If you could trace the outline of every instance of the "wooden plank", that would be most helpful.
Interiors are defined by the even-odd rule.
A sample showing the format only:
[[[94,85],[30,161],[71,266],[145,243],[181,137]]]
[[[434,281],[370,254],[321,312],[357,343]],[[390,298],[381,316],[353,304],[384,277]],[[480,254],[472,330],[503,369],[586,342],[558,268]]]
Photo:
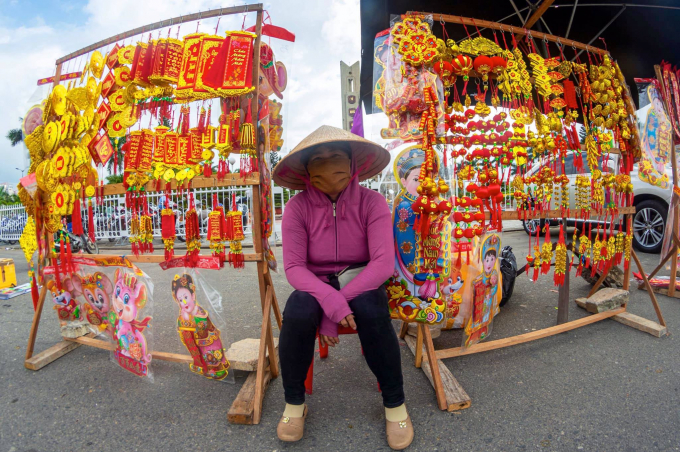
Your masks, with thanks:
[[[471,404],[471,399],[450,371],[441,360],[437,360],[437,362],[442,381],[447,407],[445,408],[450,412],[469,408]],[[431,369],[429,362],[423,362],[422,369],[425,375],[434,387]],[[416,344],[416,339],[409,335],[405,337],[405,342],[411,351],[415,356]]]
[[[165,261],[164,255],[158,254],[144,254],[137,256],[133,254],[100,254],[91,256],[89,257],[93,259],[108,259],[117,258],[123,256],[131,262],[134,263],[160,263]],[[244,253],[243,255],[245,262],[259,262],[263,260],[262,253]]]
[[[529,29],[536,23],[552,4],[555,0],[544,0],[540,5],[534,12],[527,20],[524,24],[524,28]]]
[[[643,267],[634,249],[631,249],[631,254],[638,268],[639,273],[640,273],[647,288],[654,308],[659,322],[662,326],[666,326],[666,324],[662,314],[652,287],[646,275]]]
[[[97,348],[104,350],[111,351],[115,350],[117,344],[103,340],[94,338],[93,336],[83,336],[78,338],[64,338],[64,341]],[[191,355],[156,351],[152,351],[152,360],[157,360],[173,362],[185,364],[190,364],[194,362]],[[231,360],[230,362],[232,367],[238,367],[238,362]],[[268,356],[265,360],[265,368],[269,366],[269,359]]]
[[[627,311],[620,314],[615,315],[612,319],[628,326],[630,326],[641,331],[646,332],[656,337],[660,337],[667,333],[667,328],[657,323],[639,316],[630,313]],[[581,308],[586,309],[586,298],[576,298],[576,304]]]
[[[433,384],[439,408],[442,410],[447,410],[447,404],[441,377],[439,370],[439,366],[436,364],[431,364],[431,375],[433,380]],[[428,363],[438,363],[436,356],[429,326],[420,324],[424,341]]]
[[[653,293],[656,293],[671,297],[670,296],[668,288],[653,287],[652,288]],[[639,284],[638,289],[648,291],[647,287],[645,286],[644,281],[643,283]],[[672,297],[676,298],[680,298],[680,293],[676,292]]]
[[[97,42],[58,59],[55,63],[60,64],[91,52],[108,45],[122,41],[130,37],[133,37],[159,29],[179,25],[183,23],[221,16],[245,13],[249,12],[262,11],[263,5],[259,3],[257,4],[244,5],[208,10],[197,13],[175,17],[158,22],[138,27]]]
[[[39,298],[36,309],[34,313],[33,320],[31,325],[25,358],[26,361],[31,358],[33,353],[41,316],[46,296],[47,288],[47,284],[43,284],[39,296]]]
[[[625,312],[612,317],[612,319],[625,325],[629,326],[657,337],[661,337],[667,334],[667,327],[661,325],[656,322],[652,321],[628,312]]]
[[[191,180],[190,188],[207,188],[220,187],[243,186],[258,186],[260,182],[258,171],[247,176],[241,177],[239,173],[234,173],[226,174],[222,180],[218,180],[217,177],[210,177],[198,176]],[[103,186],[103,195],[117,195],[124,194],[126,191],[121,182],[114,184],[108,184]],[[165,191],[166,184],[162,182],[160,191],[156,189],[156,181],[150,181],[145,186],[145,192]],[[172,190],[176,190],[178,185],[174,178],[169,184]]]
[[[255,397],[257,376],[256,372],[251,372],[248,376],[236,398],[232,404],[227,414],[227,418],[230,423],[235,424],[250,425],[254,424],[254,417]],[[263,392],[271,380],[271,373],[265,370]]]
[[[280,330],[282,325],[282,317],[276,294],[274,288],[273,281],[269,270],[265,275],[265,279],[272,288],[272,292],[273,296],[272,305],[273,310],[277,324],[278,329]]]
[[[478,343],[466,348],[459,347],[435,351],[437,358],[443,359],[489,351],[533,341],[539,339],[562,333],[606,319],[618,314],[625,312],[625,307],[605,312],[604,312],[568,322],[563,324],[519,335],[487,342]]]
[[[25,360],[24,366],[28,369],[36,371],[39,370],[62,356],[79,347],[81,344],[75,342],[64,340],[41,352]]]
[[[674,253],[677,254],[677,249],[674,245],[666,255],[652,272],[647,275],[647,278],[651,280],[664,266],[672,256]]]
[[[575,47],[587,51],[604,55],[609,53],[607,50],[595,47],[572,40],[557,36],[526,29],[513,27],[508,25],[479,19],[474,19],[451,15],[441,14],[436,14],[436,18],[447,23],[465,24],[467,26],[476,26],[480,28],[489,28],[506,31],[520,35],[525,35],[530,34],[536,40],[541,40],[546,39],[549,41]],[[433,13],[421,12],[413,12],[413,14],[430,15]]]

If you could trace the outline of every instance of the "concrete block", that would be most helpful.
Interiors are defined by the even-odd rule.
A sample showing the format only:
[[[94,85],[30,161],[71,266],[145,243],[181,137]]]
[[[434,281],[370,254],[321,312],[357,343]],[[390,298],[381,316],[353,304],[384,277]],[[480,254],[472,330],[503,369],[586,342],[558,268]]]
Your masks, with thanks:
[[[604,288],[585,300],[585,309],[589,312],[594,314],[603,312],[618,308],[627,304],[629,297],[629,292],[621,289],[608,288]]]
[[[232,369],[237,370],[253,372],[257,370],[257,364],[260,340],[258,339],[249,338],[233,343],[226,353]],[[274,342],[275,348],[278,353],[278,338],[274,338]],[[265,353],[267,354],[267,349],[265,349]]]

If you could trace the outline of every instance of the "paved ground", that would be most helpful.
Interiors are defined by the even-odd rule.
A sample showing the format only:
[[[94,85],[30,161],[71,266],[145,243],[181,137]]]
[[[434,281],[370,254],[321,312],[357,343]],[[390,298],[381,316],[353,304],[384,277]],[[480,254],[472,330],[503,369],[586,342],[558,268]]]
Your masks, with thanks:
[[[374,378],[363,361],[357,337],[342,337],[340,346],[332,350],[328,359],[315,365],[315,393],[308,398],[310,409],[305,439],[292,445],[279,442],[274,431],[284,403],[280,378],[272,382],[265,398],[263,422],[256,426],[234,426],[226,422],[226,412],[239,390],[244,377],[238,376],[235,384],[209,381],[191,374],[184,365],[154,361],[155,383],[135,378],[112,364],[107,352],[82,346],[36,373],[23,368],[23,359],[33,311],[29,294],[0,303],[0,451],[163,450],[324,450],[389,450],[385,442],[383,413]],[[451,414],[438,410],[432,388],[421,371],[413,367],[413,357],[402,343],[402,358],[408,405],[417,434],[411,450],[546,450],[646,451],[680,449],[680,394],[680,349],[673,333],[680,323],[680,300],[658,297],[671,334],[659,339],[609,320],[561,335],[505,349],[444,361],[472,398],[472,408]],[[548,276],[533,284],[524,275],[518,279],[513,298],[494,323],[493,339],[555,325],[557,294]],[[205,272],[206,277],[225,297],[229,341],[259,336],[259,302],[252,264],[242,271]],[[174,330],[175,309],[168,287],[174,273],[162,272],[156,264],[142,267],[155,281],[155,349],[179,352],[183,349]],[[36,348],[38,352],[60,340],[56,315],[46,306]],[[652,319],[654,314],[646,292],[633,290],[629,310]],[[503,234],[504,244],[512,245],[522,263],[527,250],[527,236],[521,231]],[[14,257],[20,282],[26,281],[26,265],[20,250],[0,250],[0,257]],[[460,345],[460,332],[446,332],[434,343],[437,348]],[[283,274],[273,275],[278,297],[283,303],[291,291]],[[572,298],[586,294],[590,286],[582,279],[572,280]],[[641,255],[649,271],[658,261],[658,256]],[[570,319],[586,315],[572,304]]]

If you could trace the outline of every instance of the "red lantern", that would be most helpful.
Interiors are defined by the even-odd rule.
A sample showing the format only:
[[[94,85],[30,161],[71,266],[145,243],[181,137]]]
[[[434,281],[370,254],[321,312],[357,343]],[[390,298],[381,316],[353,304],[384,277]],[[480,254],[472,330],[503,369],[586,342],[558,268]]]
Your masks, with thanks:
[[[451,63],[454,75],[462,76],[464,81],[469,81],[469,73],[473,67],[473,60],[469,56],[460,54],[456,56]]]
[[[495,56],[491,58],[491,68],[492,72],[498,75],[505,71],[506,67],[507,67],[507,63],[505,59],[499,56]]]
[[[484,82],[488,81],[488,75],[492,68],[492,59],[485,55],[480,55],[475,58],[474,63],[474,67],[477,72],[482,75],[482,79]]]

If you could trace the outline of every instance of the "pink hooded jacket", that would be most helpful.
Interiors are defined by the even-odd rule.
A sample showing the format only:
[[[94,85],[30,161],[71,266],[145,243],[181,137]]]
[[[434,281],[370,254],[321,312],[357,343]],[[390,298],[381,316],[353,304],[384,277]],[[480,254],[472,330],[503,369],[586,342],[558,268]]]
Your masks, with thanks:
[[[306,182],[307,189],[295,195],[286,205],[282,223],[283,260],[286,277],[295,289],[309,293],[317,299],[324,312],[320,327],[320,334],[337,337],[339,322],[352,312],[347,302],[364,292],[378,288],[390,277],[394,269],[394,247],[391,215],[385,198],[378,193],[360,186],[354,169],[354,174],[348,186],[334,203],[323,193]],[[326,276],[337,272],[350,265],[364,262],[370,262],[354,279],[339,291],[326,283]]]

